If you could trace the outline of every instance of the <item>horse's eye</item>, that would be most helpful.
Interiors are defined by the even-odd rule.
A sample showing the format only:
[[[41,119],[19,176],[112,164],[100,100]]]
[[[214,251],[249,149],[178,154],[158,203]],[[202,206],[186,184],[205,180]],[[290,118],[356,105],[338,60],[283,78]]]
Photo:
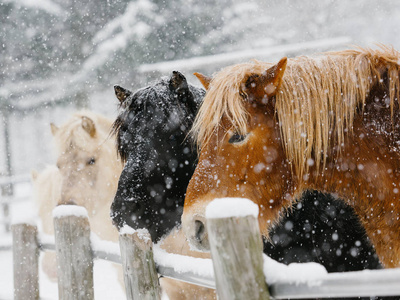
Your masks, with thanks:
[[[229,143],[233,144],[238,143],[239,143],[245,140],[246,136],[247,135],[242,135],[238,133],[234,133],[229,140]]]
[[[96,159],[92,157],[92,158],[89,159],[87,163],[89,165],[94,165],[96,161]]]

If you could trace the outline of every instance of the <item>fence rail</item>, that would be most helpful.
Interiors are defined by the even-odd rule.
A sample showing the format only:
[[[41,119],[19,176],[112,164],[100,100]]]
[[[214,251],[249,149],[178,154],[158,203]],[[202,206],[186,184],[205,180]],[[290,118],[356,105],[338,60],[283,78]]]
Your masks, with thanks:
[[[158,72],[165,73],[178,69],[182,71],[192,71],[197,69],[201,69],[205,67],[220,65],[227,65],[247,61],[253,59],[265,59],[275,55],[283,55],[290,56],[305,52],[306,51],[321,51],[321,49],[329,49],[348,46],[353,40],[349,37],[343,36],[341,37],[331,38],[305,42],[275,46],[269,46],[268,48],[252,49],[227,53],[215,54],[214,55],[178,60],[149,64],[143,64],[138,69],[138,73],[145,73]]]
[[[268,264],[264,264],[264,272],[270,284],[268,290],[273,299],[281,299],[294,298],[298,299],[369,296],[393,296],[400,295],[400,269],[375,270],[367,271],[328,274],[322,273],[319,277],[303,271],[297,281],[290,266],[285,266],[275,262],[281,268],[272,268],[268,270]],[[168,253],[156,247],[153,250],[151,242],[146,242],[151,246],[143,257],[147,262],[154,255],[155,264],[152,272],[156,272],[160,275],[195,284],[217,289],[220,299],[232,299],[232,294],[224,294],[226,290],[242,293],[240,287],[251,286],[254,281],[253,276],[240,276],[243,269],[233,270],[239,264],[231,264],[235,260],[240,261],[244,257],[232,258],[233,252],[242,246],[233,243],[232,249],[226,244],[219,248],[210,240],[214,264],[208,259],[202,259],[187,257]],[[14,269],[14,280],[15,299],[38,299],[39,293],[37,271],[38,266],[37,261],[38,251],[60,251],[60,242],[56,237],[56,244],[52,237],[36,233],[35,226],[28,224],[13,224]],[[118,244],[102,241],[91,237],[89,245],[91,252],[85,256],[94,259],[103,259],[117,263],[124,261],[125,266],[131,259],[121,260],[121,249]],[[132,272],[132,264],[129,270],[125,268],[126,281],[133,280],[127,286],[131,287],[127,293],[127,299],[158,299],[157,286],[143,298],[143,291],[140,287],[141,284],[148,285],[148,283],[141,283],[135,282],[136,272],[142,272],[140,268]],[[73,280],[64,279],[63,288],[72,291],[72,285],[77,285],[74,290],[85,295],[84,299],[91,299],[90,295],[91,284],[83,285],[72,277],[82,274],[81,268],[88,264],[76,264],[74,271],[65,270],[67,264],[59,264],[60,272],[67,273]],[[249,223],[243,220],[247,217],[233,217],[223,218],[217,222],[218,233],[210,225],[208,229],[211,236],[221,234],[221,230],[225,232],[226,238],[230,238],[230,223]],[[135,231],[125,233],[125,255],[137,247],[134,236]],[[69,213],[63,213],[58,216],[60,222],[69,218],[68,224],[80,224],[74,219],[83,217],[72,210],[70,206]],[[69,252],[68,248],[74,249],[74,258],[77,262],[76,242],[67,243],[61,242],[64,252]],[[69,237],[82,226],[73,227],[63,226],[64,236]],[[176,260],[184,261],[185,269],[176,270],[173,265]],[[268,299],[268,295],[264,294],[257,298],[251,292],[245,297],[248,299]],[[250,255],[260,256],[262,251],[255,246]],[[271,280],[271,274],[280,273],[280,280]],[[64,296],[60,296],[60,299],[80,299]],[[137,292],[132,294],[133,285],[137,286]],[[260,236],[255,228],[254,239]],[[243,242],[244,235],[235,239]],[[208,270],[204,273],[204,266],[208,264]],[[20,263],[29,259],[31,263]],[[223,262],[224,257],[230,257],[227,261]],[[264,274],[258,274],[265,281]],[[213,272],[218,276],[216,281],[214,277]],[[235,281],[232,275],[241,281]],[[243,226],[239,226],[239,230],[243,230]],[[154,282],[154,276],[150,281]],[[258,263],[258,267],[263,265]],[[214,267],[214,272],[210,268]]]

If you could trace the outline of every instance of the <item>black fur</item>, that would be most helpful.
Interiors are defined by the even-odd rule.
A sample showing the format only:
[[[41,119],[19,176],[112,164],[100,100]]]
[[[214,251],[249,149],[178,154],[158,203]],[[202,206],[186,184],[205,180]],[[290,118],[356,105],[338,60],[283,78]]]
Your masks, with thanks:
[[[153,241],[157,241],[167,232],[180,223],[186,188],[195,168],[197,154],[193,152],[190,142],[186,137],[194,118],[205,91],[187,84],[185,77],[178,72],[173,72],[172,76],[129,95],[121,104],[122,110],[114,124],[113,130],[117,138],[118,153],[126,163],[119,180],[118,189],[111,208],[113,221],[119,228],[126,224],[134,228],[147,227],[152,237]]]

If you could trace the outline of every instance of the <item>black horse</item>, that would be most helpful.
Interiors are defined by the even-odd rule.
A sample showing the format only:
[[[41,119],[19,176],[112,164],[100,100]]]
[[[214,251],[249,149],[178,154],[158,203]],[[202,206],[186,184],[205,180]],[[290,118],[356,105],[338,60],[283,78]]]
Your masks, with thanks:
[[[186,188],[195,168],[197,154],[192,151],[191,144],[186,137],[204,95],[204,90],[187,84],[186,78],[180,72],[173,72],[172,76],[161,80],[155,84],[139,90],[135,94],[118,86],[114,87],[122,109],[114,124],[113,129],[117,139],[118,153],[126,163],[119,180],[117,193],[111,208],[111,215],[115,224],[120,228],[125,223],[134,228],[148,228],[153,241],[157,241],[180,222]]]
[[[116,195],[111,208],[113,221],[120,229],[125,223],[134,228],[147,227],[153,240],[157,241],[180,222],[187,185],[194,171],[197,155],[196,150],[186,138],[205,91],[188,84],[184,76],[178,72],[173,72],[171,77],[163,79],[156,83],[134,93],[115,85],[116,95],[120,102],[121,111],[114,125],[119,154],[126,163],[120,178]],[[313,261],[323,264],[329,272],[380,268],[380,264],[367,238],[364,230],[351,208],[326,195],[310,191],[304,195],[302,202],[296,204],[284,219],[282,223],[271,232],[271,241],[265,241],[264,252],[273,258],[284,263]]]

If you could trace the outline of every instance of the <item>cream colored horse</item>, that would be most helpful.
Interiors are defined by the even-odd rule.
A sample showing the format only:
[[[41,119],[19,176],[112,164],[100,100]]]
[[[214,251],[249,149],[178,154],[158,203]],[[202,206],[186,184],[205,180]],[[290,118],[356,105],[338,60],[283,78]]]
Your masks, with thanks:
[[[74,114],[61,128],[51,124],[51,130],[55,140],[57,155],[57,166],[47,167],[42,173],[32,172],[32,180],[34,188],[34,198],[39,208],[39,216],[42,222],[43,233],[54,235],[52,216],[52,211],[55,206],[62,204],[75,204],[87,208],[92,233],[93,232],[103,240],[118,242],[118,232],[112,223],[109,213],[112,200],[116,191],[119,176],[122,170],[122,165],[117,156],[113,139],[109,139],[109,132],[113,121],[101,115],[87,111],[82,111]],[[55,254],[46,253],[42,263],[43,269],[52,281],[56,279]]]
[[[92,230],[95,233],[102,239],[114,241],[118,241],[118,233],[112,224],[109,214],[111,203],[116,191],[119,177],[122,170],[122,165],[118,158],[113,139],[109,139],[109,132],[112,124],[111,120],[99,114],[87,111],[82,111],[74,114],[70,120],[59,128],[51,123],[51,130],[55,141],[57,153],[57,166],[60,171],[62,179],[61,198],[58,204],[73,204],[84,206],[88,212]]]

